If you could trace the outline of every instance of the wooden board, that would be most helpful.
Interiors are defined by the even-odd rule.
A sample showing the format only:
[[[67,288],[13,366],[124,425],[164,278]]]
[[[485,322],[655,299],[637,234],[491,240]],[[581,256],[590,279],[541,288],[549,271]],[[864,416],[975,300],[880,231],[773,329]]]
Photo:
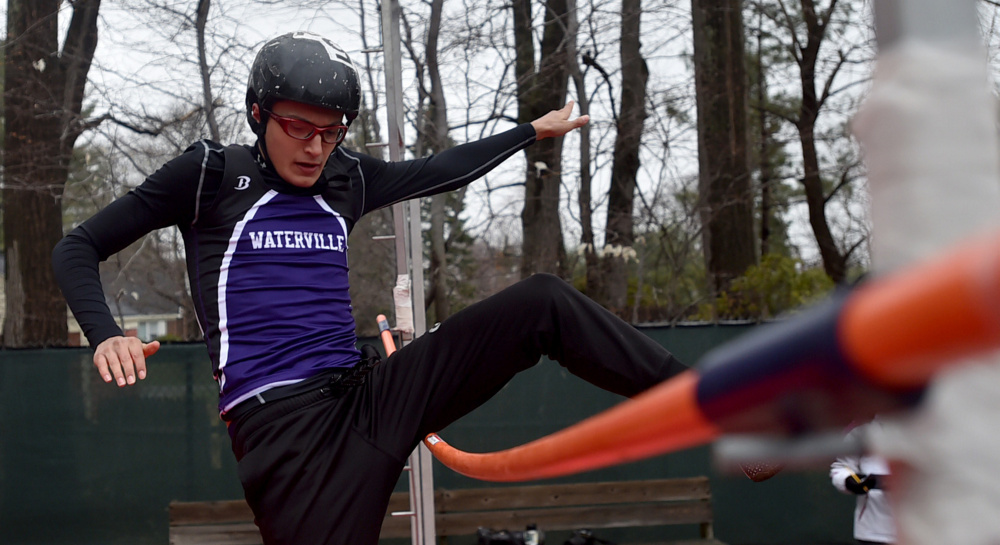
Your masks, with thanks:
[[[517,529],[533,523],[546,530],[569,530],[582,527],[600,528],[660,526],[683,524],[701,524],[710,538],[713,517],[708,477],[674,479],[498,487],[460,490],[438,490],[435,494],[437,535],[474,535],[478,528]],[[204,545],[208,544],[255,545],[262,543],[250,509],[244,500],[198,502],[171,502],[169,506],[170,545]],[[392,493],[381,531],[381,538],[405,538],[410,536],[410,517],[392,516],[391,512],[409,512],[409,495],[405,492]],[[719,543],[702,541],[696,543]]]

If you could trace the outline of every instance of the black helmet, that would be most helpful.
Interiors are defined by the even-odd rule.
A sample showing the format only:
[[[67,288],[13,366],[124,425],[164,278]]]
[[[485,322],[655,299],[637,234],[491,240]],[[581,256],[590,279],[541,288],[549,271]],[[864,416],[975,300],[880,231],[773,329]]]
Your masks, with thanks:
[[[275,38],[265,43],[257,55],[251,68],[246,99],[248,121],[254,133],[261,135],[267,119],[265,112],[261,112],[261,123],[257,122],[252,115],[252,105],[257,102],[262,109],[270,107],[276,100],[285,99],[344,112],[347,125],[357,117],[360,108],[361,94],[358,72],[352,61],[342,48],[331,41],[316,34],[305,32],[293,32]]]

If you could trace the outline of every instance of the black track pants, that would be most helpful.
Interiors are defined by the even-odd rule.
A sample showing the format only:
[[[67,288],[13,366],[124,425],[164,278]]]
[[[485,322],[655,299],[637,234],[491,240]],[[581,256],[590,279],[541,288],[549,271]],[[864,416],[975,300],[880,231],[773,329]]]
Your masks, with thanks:
[[[333,544],[367,545],[376,543],[389,498],[409,454],[426,434],[438,431],[488,400],[517,373],[534,365],[545,354],[576,375],[604,389],[630,397],[686,369],[669,352],[556,277],[537,274],[450,317],[436,329],[411,342],[372,370],[366,382],[341,395],[328,389],[269,404],[235,423],[234,447],[246,496],[267,544]]]

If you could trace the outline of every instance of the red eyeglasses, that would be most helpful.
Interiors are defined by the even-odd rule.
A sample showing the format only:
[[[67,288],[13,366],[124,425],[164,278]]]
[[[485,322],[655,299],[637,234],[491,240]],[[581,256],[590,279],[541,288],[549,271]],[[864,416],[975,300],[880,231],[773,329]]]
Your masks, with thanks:
[[[348,128],[346,125],[332,125],[324,127],[320,127],[303,120],[278,115],[266,109],[261,109],[273,118],[287,135],[295,139],[302,140],[308,140],[318,133],[320,134],[322,142],[326,144],[339,144],[345,138]]]

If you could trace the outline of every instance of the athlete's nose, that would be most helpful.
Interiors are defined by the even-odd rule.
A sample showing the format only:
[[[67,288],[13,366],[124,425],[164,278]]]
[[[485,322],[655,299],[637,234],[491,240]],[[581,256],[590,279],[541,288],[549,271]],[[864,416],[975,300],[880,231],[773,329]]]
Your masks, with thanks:
[[[308,153],[315,156],[319,156],[323,151],[323,143],[320,134],[316,133],[312,137],[305,141],[305,148]]]

